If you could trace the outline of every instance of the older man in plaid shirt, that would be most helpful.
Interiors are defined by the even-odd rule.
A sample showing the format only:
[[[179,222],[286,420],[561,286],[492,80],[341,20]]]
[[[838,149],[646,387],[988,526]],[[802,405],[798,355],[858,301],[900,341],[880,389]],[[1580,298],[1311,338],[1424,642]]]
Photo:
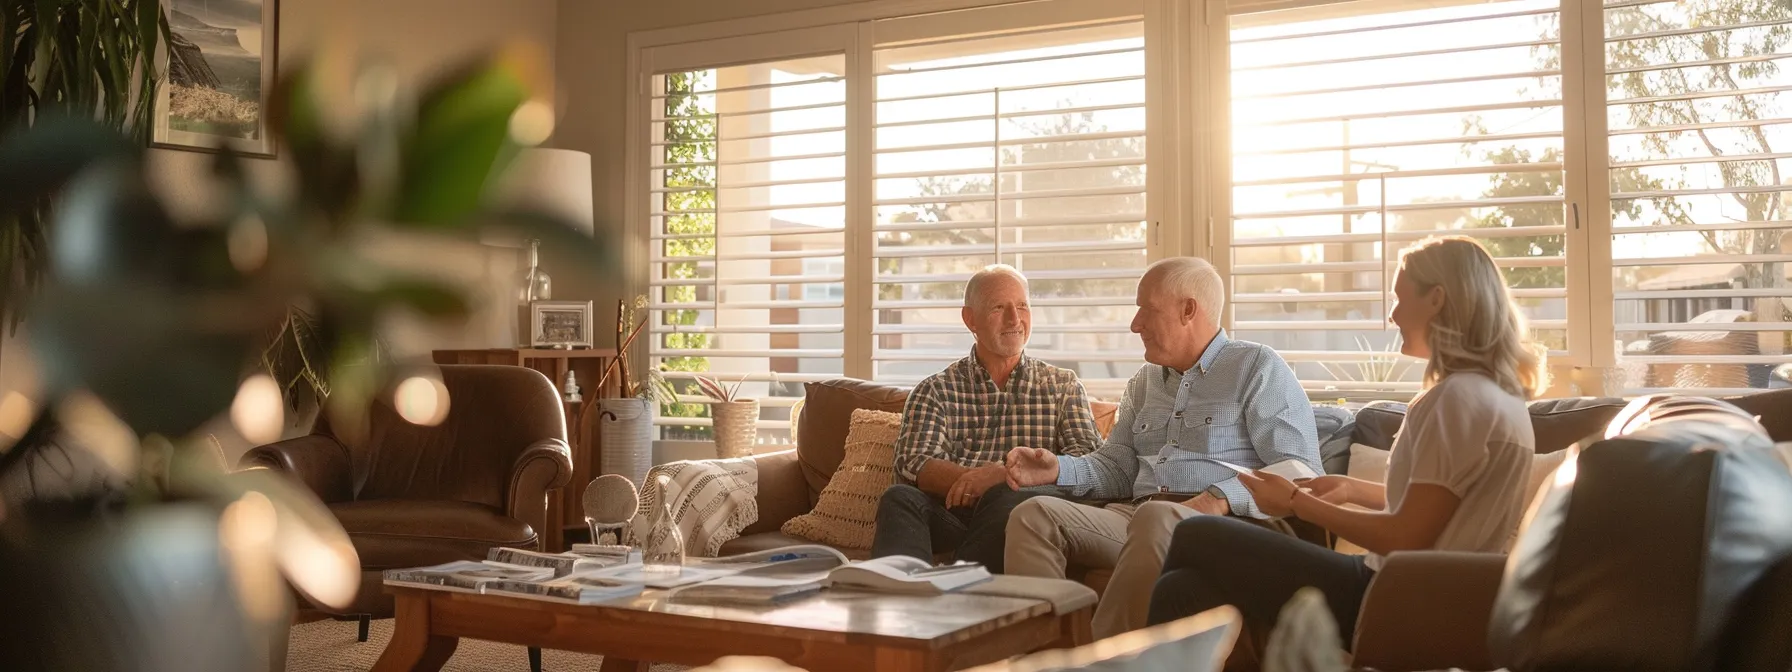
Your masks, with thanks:
[[[895,467],[901,482],[887,489],[879,503],[872,556],[905,555],[931,561],[936,551],[956,551],[957,559],[980,562],[994,572],[1002,571],[1008,514],[1025,499],[1057,489],[1015,491],[1007,487],[1003,456],[1015,446],[1039,448],[1062,454],[1083,455],[1101,446],[1084,390],[1074,373],[1024,355],[1031,327],[1026,280],[1016,269],[998,264],[976,273],[967,284],[962,318],[977,340],[971,354],[921,382],[908,397],[895,447]]]

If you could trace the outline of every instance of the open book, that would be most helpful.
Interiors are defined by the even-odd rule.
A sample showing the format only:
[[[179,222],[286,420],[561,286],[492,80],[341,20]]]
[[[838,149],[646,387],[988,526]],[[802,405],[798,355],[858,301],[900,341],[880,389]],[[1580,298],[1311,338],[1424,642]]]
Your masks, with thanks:
[[[890,556],[855,563],[835,569],[828,574],[829,587],[866,589],[875,591],[931,595],[952,591],[991,579],[991,575],[981,564],[964,564],[935,567],[926,561],[906,556]]]

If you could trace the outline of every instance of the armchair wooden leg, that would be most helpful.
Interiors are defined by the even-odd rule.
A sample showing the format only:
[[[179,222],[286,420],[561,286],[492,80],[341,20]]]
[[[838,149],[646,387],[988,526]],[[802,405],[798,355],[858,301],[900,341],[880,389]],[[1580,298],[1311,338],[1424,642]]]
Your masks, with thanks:
[[[531,672],[541,672],[542,668],[542,655],[540,647],[528,647],[527,651],[529,662]]]
[[[358,627],[357,642],[367,642],[369,635],[371,614],[360,614],[358,617]]]

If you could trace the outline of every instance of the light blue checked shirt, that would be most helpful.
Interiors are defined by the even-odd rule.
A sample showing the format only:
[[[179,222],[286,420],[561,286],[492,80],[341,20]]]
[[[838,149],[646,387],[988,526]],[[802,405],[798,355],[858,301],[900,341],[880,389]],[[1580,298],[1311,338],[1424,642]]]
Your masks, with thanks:
[[[1230,339],[1222,329],[1208,346],[1193,368],[1180,374],[1169,367],[1147,364],[1130,379],[1110,437],[1100,449],[1083,457],[1060,456],[1058,485],[1068,488],[1073,496],[1096,499],[1128,499],[1159,493],[1199,493],[1213,488],[1229,502],[1233,515],[1266,519],[1234,471],[1209,460],[1217,460],[1254,469],[1293,458],[1302,461],[1316,473],[1324,473],[1319,457],[1313,409],[1292,371],[1275,351],[1261,344]]]

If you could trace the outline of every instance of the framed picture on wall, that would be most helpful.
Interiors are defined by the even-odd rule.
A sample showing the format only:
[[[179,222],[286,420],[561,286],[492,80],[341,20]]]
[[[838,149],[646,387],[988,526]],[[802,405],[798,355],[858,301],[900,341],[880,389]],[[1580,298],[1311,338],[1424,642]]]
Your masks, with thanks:
[[[272,158],[276,151],[267,128],[265,111],[276,75],[278,0],[162,0],[170,25],[170,39],[162,48],[164,80],[158,91],[152,115],[151,146],[196,151],[215,151],[224,142],[245,155]]]
[[[541,348],[587,348],[593,345],[593,304],[589,301],[536,301],[531,303],[531,346]]]

